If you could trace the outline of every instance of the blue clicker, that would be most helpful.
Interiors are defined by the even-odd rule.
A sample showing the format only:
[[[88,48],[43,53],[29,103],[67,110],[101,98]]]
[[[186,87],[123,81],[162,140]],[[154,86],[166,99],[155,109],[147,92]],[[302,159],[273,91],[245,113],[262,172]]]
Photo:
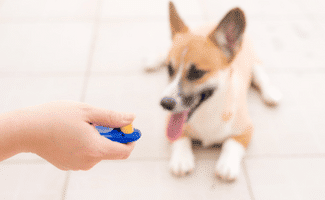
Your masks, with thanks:
[[[120,128],[111,128],[100,126],[96,126],[96,128],[102,136],[103,136],[111,140],[112,141],[121,143],[125,143],[137,141],[141,136],[141,134],[140,130],[136,129],[131,133],[129,134],[123,133]]]

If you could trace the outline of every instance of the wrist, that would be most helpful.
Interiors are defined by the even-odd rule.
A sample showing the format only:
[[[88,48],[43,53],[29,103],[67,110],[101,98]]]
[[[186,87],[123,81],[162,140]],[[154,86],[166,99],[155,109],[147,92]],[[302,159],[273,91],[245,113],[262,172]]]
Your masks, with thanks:
[[[19,121],[19,117],[16,117],[16,113],[15,111],[13,112],[5,113],[0,115],[0,160],[3,160],[15,155],[19,153],[24,151],[24,148],[23,139],[21,136],[21,124]]]

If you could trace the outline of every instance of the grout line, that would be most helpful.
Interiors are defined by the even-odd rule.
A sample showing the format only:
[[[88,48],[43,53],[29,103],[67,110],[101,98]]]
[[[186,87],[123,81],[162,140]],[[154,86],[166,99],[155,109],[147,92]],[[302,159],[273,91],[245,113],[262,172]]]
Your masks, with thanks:
[[[64,184],[62,190],[62,194],[61,199],[64,200],[66,199],[68,187],[70,181],[71,171],[67,171],[66,174],[65,181],[64,179]]]
[[[80,71],[81,72],[74,71],[76,72],[58,71],[52,72],[48,71],[50,72],[43,71],[45,72],[27,71],[18,71],[16,72],[0,71],[0,78],[11,77],[15,77],[19,78],[24,77],[42,78],[61,77],[79,77],[84,75],[84,73]]]
[[[281,154],[283,155],[277,154],[270,154],[252,155],[247,155],[246,154],[245,159],[250,159],[248,160],[255,159],[282,159],[299,158],[325,158],[325,154],[323,153],[318,153],[312,154],[312,153],[310,154]]]
[[[82,93],[80,99],[81,102],[85,102],[86,94],[90,76],[91,74],[91,68],[94,56],[96,44],[98,38],[100,22],[100,18],[101,10],[102,0],[98,0],[97,2],[96,15],[94,21],[94,25],[92,42],[90,48],[87,66],[87,68],[84,75],[84,80],[82,88]]]
[[[0,23],[3,24],[25,24],[44,23],[50,24],[61,23],[91,23],[95,20],[90,17],[70,17],[66,18],[62,17],[42,18],[34,17],[28,17],[24,18],[0,18]]]
[[[320,154],[314,153],[316,154],[282,154],[284,155],[274,154],[251,155],[247,155],[243,158],[246,160],[263,159],[288,159],[292,158],[294,159],[298,158],[302,159],[307,158],[325,158],[325,153],[318,153]],[[8,165],[27,164],[47,164],[49,163],[45,160],[10,160],[6,161],[3,161],[0,165]],[[125,160],[119,162],[129,162],[148,161],[156,162],[159,161],[169,161],[170,157],[149,157],[145,158],[129,158]],[[197,158],[197,160],[216,160],[213,158]],[[112,162],[109,160],[104,160],[100,162]]]
[[[10,23],[14,24],[27,23],[73,23],[78,22],[91,23],[95,20],[99,23],[125,23],[136,22],[134,23],[141,22],[167,22],[168,15],[165,16],[161,15],[138,15],[125,17],[121,16],[117,16],[101,18],[97,13],[94,18],[92,17],[53,17],[45,18],[37,17],[15,18],[1,18],[0,23]],[[307,19],[315,15],[307,13],[305,14],[289,14],[275,15],[253,14],[246,14],[251,20],[274,21],[286,21]],[[201,17],[202,17],[203,21],[212,21],[219,20],[218,17],[212,19],[208,16],[207,12],[203,12],[201,16],[199,15],[189,15],[184,17],[187,21],[196,20]],[[206,10],[207,4],[206,6],[205,1],[200,2],[201,11]],[[1,6],[1,0],[0,2],[0,8]]]
[[[36,78],[41,77],[41,78],[62,77],[87,77],[90,73],[90,67],[88,63],[86,72],[68,72],[64,71],[52,72],[36,72],[32,71],[10,72],[5,72],[7,71],[1,72],[0,70],[0,78],[11,78],[18,77],[16,78],[25,77],[32,77]],[[321,67],[307,68],[279,68],[281,67],[273,68],[267,66],[267,64],[264,68],[267,72],[269,74],[305,74],[303,75],[312,74],[325,74],[325,68],[320,66]],[[132,76],[147,75],[143,70],[139,69],[140,70],[130,70],[122,71],[124,70],[102,71],[94,71],[90,74],[101,77],[112,76],[121,76],[119,75],[128,76]],[[165,72],[160,71],[152,74],[160,74]],[[83,84],[88,84],[85,80]],[[325,29],[324,32],[325,34]]]
[[[317,153],[301,154],[297,153],[295,154],[270,154],[250,155],[246,154],[244,158],[249,160],[254,159],[267,159],[271,158],[272,159],[277,158],[281,159],[296,158],[325,158],[325,153]],[[7,160],[3,161],[0,165],[23,164],[44,164],[48,163],[47,161],[42,159],[37,159],[25,160],[21,159],[23,160]],[[147,161],[165,161],[170,159],[169,156],[165,156],[167,157],[153,157],[133,158],[128,158],[127,160],[121,161],[124,162]],[[196,158],[199,160],[203,160],[208,158]],[[104,159],[102,162],[106,162]],[[107,160],[107,162],[112,162],[108,160]]]
[[[250,178],[249,177],[247,167],[245,161],[245,159],[242,165],[242,169],[244,170],[242,170],[246,181],[248,192],[249,190],[249,194],[251,198],[251,200],[255,200],[255,199],[252,187]]]
[[[97,40],[99,29],[99,20],[101,12],[101,10],[102,0],[97,0],[97,2],[96,15],[93,24],[94,22],[93,35],[92,42],[90,48],[87,66],[87,68],[84,75],[84,80],[82,88],[82,91],[80,99],[81,102],[84,102],[85,100],[86,93],[89,80],[90,76],[92,63],[94,55],[95,48]],[[66,174],[66,176],[62,190],[61,197],[62,200],[65,200],[67,196],[67,192],[70,180],[71,172],[72,171],[68,171]]]
[[[50,163],[45,160],[38,160],[34,159],[28,160],[29,159],[25,159],[23,160],[8,160],[2,161],[0,165],[15,165],[28,164],[26,165],[31,164],[48,164]]]

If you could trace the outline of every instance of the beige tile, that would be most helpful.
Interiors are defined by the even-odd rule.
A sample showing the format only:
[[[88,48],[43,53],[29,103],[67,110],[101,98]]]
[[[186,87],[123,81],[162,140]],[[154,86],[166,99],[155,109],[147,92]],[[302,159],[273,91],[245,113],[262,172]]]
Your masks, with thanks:
[[[316,23],[319,27],[320,25],[320,27],[322,31],[322,33],[325,33],[325,17],[319,17],[316,19]]]
[[[32,0],[30,1],[18,0],[16,1],[4,1],[3,5],[0,8],[0,16],[1,20],[13,20],[11,19],[20,20],[25,20],[30,18],[35,20],[42,19],[50,19],[54,18],[57,19],[72,19],[79,18],[94,19],[97,5],[97,0]]]
[[[0,72],[41,72],[84,72],[86,68],[92,35],[92,25],[88,23],[34,23],[30,24],[26,23],[18,23],[12,24],[0,24]]]
[[[205,11],[204,14],[205,18],[212,20],[221,19],[227,12],[236,7],[241,8],[249,19],[252,17],[270,17],[289,16],[293,15],[294,16],[299,16],[304,14],[305,12],[297,2],[293,0],[279,1],[255,0],[241,0],[223,1],[223,2],[211,0],[203,0],[202,3]]]
[[[95,49],[95,51],[91,70],[94,72],[103,72],[124,71],[130,73],[136,71],[143,71],[144,67],[148,60],[151,60],[152,56],[156,56],[162,54],[166,54],[171,43],[171,38],[169,25],[166,20],[155,20],[157,21],[123,22],[118,22],[102,23],[100,27]],[[196,27],[201,24],[202,20],[189,20],[185,22],[192,28]]]
[[[307,19],[285,19],[281,20],[252,20],[249,22],[247,31],[252,40],[257,53],[268,68],[279,71],[290,70],[309,70],[321,68],[325,65],[324,59],[325,41],[321,28],[314,23],[314,21]]]
[[[49,164],[0,164],[0,185],[1,189],[0,196],[1,199],[14,199],[21,200],[19,199],[30,200],[42,200],[46,199],[51,200],[57,200],[61,199],[63,186],[65,178],[66,172],[59,170],[53,166]]]
[[[16,109],[48,102],[56,100],[72,100],[79,101],[81,96],[83,79],[82,76],[70,77],[61,77],[53,76],[55,77],[23,76],[18,76],[14,77],[0,77],[0,89],[3,96],[0,100],[0,112],[7,112]]]
[[[255,133],[249,151],[249,155],[270,155],[315,154],[324,153],[325,148],[323,146],[325,137],[323,135],[325,115],[325,107],[323,102],[325,101],[325,91],[321,88],[325,83],[325,75],[321,73],[320,74],[306,73],[292,73],[274,74],[270,73],[270,80],[280,89],[283,94],[283,99],[279,106],[275,108],[270,108],[264,105],[256,92],[249,93],[249,109],[255,128]]]
[[[168,14],[168,0],[141,0],[137,1],[127,0],[121,1],[107,0],[103,0],[102,5],[102,18],[122,18],[126,19],[131,18],[142,18],[149,19],[153,17],[156,18],[167,18]],[[196,18],[202,16],[202,8],[200,2],[196,0],[175,0],[173,1],[180,15],[184,17]]]
[[[134,23],[117,22],[115,23],[103,23],[100,27],[93,60],[92,71],[106,71],[110,72],[115,71],[139,71],[143,70],[148,54],[155,50],[158,53],[168,48],[170,43],[169,31],[167,23],[159,22],[134,22]]]
[[[88,172],[72,172],[70,181],[68,187],[67,200],[74,199],[88,199],[92,198],[99,199],[112,199],[117,198],[122,200],[125,199],[185,199],[235,199],[246,200],[250,199],[245,179],[242,174],[237,181],[233,183],[226,183],[221,181],[214,177],[213,172],[215,161],[200,156],[197,161],[197,167],[194,173],[190,176],[182,178],[173,177],[168,170],[168,162],[164,160],[148,161],[108,161],[100,163]]]
[[[312,0],[308,1],[298,1],[299,3],[309,15],[313,15],[313,16],[321,19],[322,17],[324,20],[325,12],[324,14],[325,5],[324,1],[320,0]]]
[[[246,160],[246,164],[253,194],[255,200],[275,200],[273,199],[281,200],[281,199],[285,200],[289,199],[294,200],[300,200],[307,199],[320,200],[325,198],[325,193],[324,189],[325,185],[325,159],[322,157],[283,157],[281,158],[270,158],[250,159]]]

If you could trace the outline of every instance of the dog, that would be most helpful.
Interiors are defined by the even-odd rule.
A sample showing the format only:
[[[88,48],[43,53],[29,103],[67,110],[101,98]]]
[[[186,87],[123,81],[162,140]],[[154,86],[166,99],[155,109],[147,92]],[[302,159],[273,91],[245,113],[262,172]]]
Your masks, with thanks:
[[[164,64],[168,71],[169,83],[163,94],[160,105],[171,114],[168,117],[166,135],[172,146],[172,152],[169,166],[172,173],[178,176],[186,175],[192,172],[195,164],[192,146],[192,139],[198,139],[202,141],[203,146],[209,146],[218,143],[222,144],[221,153],[215,168],[215,174],[222,179],[231,181],[236,179],[240,172],[241,162],[252,137],[254,127],[248,113],[247,100],[248,90],[252,84],[257,87],[261,93],[263,100],[269,105],[277,105],[281,98],[281,94],[276,88],[272,86],[267,75],[262,69],[260,61],[254,52],[251,43],[245,33],[246,21],[244,13],[240,8],[231,9],[218,24],[207,25],[194,30],[189,29],[178,14],[173,3],[169,1],[169,17],[172,39],[172,44],[168,54],[162,61],[157,61],[156,67],[150,68],[146,71],[154,71]]]

